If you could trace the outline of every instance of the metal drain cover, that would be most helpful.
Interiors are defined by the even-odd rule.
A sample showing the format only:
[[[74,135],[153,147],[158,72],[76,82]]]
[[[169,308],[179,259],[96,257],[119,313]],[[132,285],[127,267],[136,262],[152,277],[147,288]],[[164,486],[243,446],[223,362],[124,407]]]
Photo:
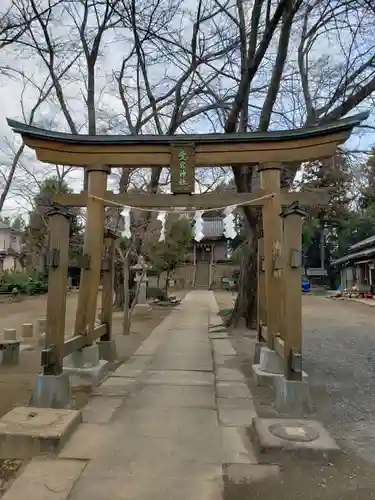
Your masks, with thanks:
[[[276,423],[269,426],[269,432],[275,436],[282,439],[289,441],[298,442],[310,442],[315,440],[319,438],[319,432],[314,428],[303,423],[297,424],[294,421],[292,424],[282,423]]]

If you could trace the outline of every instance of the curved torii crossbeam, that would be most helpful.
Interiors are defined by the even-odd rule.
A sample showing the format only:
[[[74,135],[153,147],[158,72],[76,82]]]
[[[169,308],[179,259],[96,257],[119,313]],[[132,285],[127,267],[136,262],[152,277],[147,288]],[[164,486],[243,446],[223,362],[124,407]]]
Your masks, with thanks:
[[[255,132],[228,134],[177,135],[172,136],[154,135],[123,135],[103,136],[75,135],[45,130],[8,119],[9,126],[17,133],[21,135],[26,145],[36,151],[37,158],[43,162],[62,165],[83,166],[95,163],[110,165],[137,166],[169,166],[172,162],[173,148],[190,147],[194,152],[194,164],[198,166],[231,165],[248,163],[283,162],[306,161],[331,156],[336,152],[337,146],[348,139],[353,129],[368,117],[368,113],[362,113],[336,122],[318,126],[288,131]]]

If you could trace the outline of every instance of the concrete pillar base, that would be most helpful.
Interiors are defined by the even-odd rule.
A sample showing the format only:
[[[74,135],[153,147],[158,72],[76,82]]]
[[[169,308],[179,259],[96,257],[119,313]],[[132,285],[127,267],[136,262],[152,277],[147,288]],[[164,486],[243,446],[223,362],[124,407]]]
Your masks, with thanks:
[[[266,372],[261,369],[259,364],[254,364],[252,367],[252,376],[254,383],[258,386],[262,386],[264,387],[271,386],[275,387],[275,383],[276,379],[285,378],[282,373],[276,373]],[[301,377],[303,377],[303,381],[307,381],[308,377],[304,371]]]
[[[118,356],[117,351],[116,344],[114,340],[106,341],[99,341],[101,340],[97,341],[97,345],[99,350],[99,358],[102,360],[110,361],[114,361],[118,360]]]
[[[20,341],[14,340],[5,340],[0,343],[0,365],[7,366],[14,366],[19,364]]]
[[[311,411],[311,403],[309,386],[306,373],[301,381],[287,380],[284,376],[278,377],[274,379],[274,384],[276,396],[276,410],[280,413],[294,413],[299,414]]]
[[[265,387],[274,385],[274,381],[275,377],[279,377],[283,375],[269,372],[266,372],[260,369],[260,365],[255,363],[252,367],[252,377],[255,384],[255,385]]]
[[[99,346],[95,344],[90,346],[85,347],[78,351],[74,352],[65,358],[64,363],[64,367],[79,368],[92,368],[98,366],[100,357],[99,356]]]
[[[96,366],[90,367],[82,367],[64,366],[63,373],[69,376],[70,382],[70,386],[74,388],[77,387],[95,387],[100,384],[107,374],[111,365],[108,361],[100,360]]]
[[[37,376],[33,395],[30,402],[30,406],[41,408],[51,408],[60,409],[69,407],[71,399],[71,394],[69,378],[67,374],[63,373],[58,375],[48,375],[40,374]]]
[[[260,361],[260,354],[262,347],[265,347],[265,343],[263,342],[257,341],[254,347],[254,355],[253,364],[255,365],[259,365]]]
[[[260,356],[259,367],[261,371],[272,373],[278,373],[283,374],[284,372],[283,360],[275,351],[265,346],[260,349]]]

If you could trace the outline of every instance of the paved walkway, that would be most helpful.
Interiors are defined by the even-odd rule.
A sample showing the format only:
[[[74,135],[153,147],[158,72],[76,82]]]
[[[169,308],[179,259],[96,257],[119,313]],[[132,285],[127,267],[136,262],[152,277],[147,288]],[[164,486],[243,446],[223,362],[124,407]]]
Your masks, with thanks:
[[[61,452],[58,460],[41,461],[35,458],[18,481],[18,490],[32,479],[35,498],[69,500],[184,500],[218,500],[223,498],[223,469],[228,471],[232,464],[240,464],[258,475],[262,466],[257,466],[255,457],[245,430],[251,424],[255,411],[251,395],[240,371],[235,368],[235,352],[225,333],[209,331],[209,324],[218,323],[217,306],[213,293],[206,291],[195,291],[188,294],[182,304],[167,317],[127,362],[122,365],[99,387],[83,413],[84,421]],[[38,467],[45,471],[44,484],[36,488],[35,475]],[[54,496],[51,491],[65,491],[64,495]],[[3,500],[12,500],[19,497],[7,496]]]

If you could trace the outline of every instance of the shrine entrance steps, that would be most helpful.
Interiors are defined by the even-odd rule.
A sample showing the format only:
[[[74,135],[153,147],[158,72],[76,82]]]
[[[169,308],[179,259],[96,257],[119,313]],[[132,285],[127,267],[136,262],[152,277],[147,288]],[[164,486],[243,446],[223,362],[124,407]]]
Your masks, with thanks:
[[[195,277],[194,288],[201,288],[208,289],[210,285],[210,270],[211,264],[208,262],[197,262],[196,266]]]

